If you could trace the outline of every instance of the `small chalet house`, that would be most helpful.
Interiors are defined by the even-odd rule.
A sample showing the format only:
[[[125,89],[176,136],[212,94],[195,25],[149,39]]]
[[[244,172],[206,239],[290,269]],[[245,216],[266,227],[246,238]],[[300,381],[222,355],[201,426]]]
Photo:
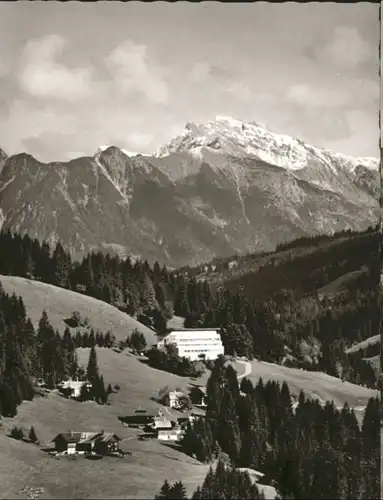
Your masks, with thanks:
[[[190,399],[192,403],[193,404],[205,407],[207,403],[206,392],[206,387],[204,386],[195,386],[191,388],[189,395]]]
[[[102,431],[97,433],[93,432],[71,432],[58,434],[52,441],[55,445],[55,450],[58,452],[66,452],[69,454],[75,454],[96,453],[101,455],[105,455],[119,452],[119,441],[122,441],[115,433],[106,433]]]
[[[81,388],[85,385],[87,389],[89,389],[93,386],[87,381],[66,380],[66,381],[61,382],[58,386],[59,391],[68,397],[77,398],[80,396],[81,392]]]
[[[165,396],[164,401],[164,403],[172,408],[177,409],[187,408],[190,403],[189,398],[187,395],[180,391],[171,391]]]

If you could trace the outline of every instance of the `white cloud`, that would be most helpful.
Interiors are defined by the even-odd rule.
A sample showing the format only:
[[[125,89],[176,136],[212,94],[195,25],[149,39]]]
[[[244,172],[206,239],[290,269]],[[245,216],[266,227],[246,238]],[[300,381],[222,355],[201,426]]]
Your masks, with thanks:
[[[4,59],[0,58],[0,78],[3,78],[9,74],[10,70],[10,64],[7,63]]]
[[[109,55],[106,60],[107,66],[114,77],[114,82],[118,90],[122,93],[127,95],[131,95],[135,93],[141,93],[151,102],[155,104],[162,104],[167,102],[169,96],[167,84],[160,75],[159,69],[154,63],[148,64],[147,50],[146,46],[138,44],[131,40],[127,40],[116,47]]]
[[[27,43],[22,54],[21,65],[19,73],[19,84],[23,91],[34,97],[45,98],[54,98],[72,101],[82,98],[90,91],[91,85],[91,70],[88,68],[79,68],[71,69],[55,60],[62,52],[67,42],[64,38],[56,34],[52,34],[41,38],[32,40]]]
[[[154,137],[150,134],[142,133],[133,133],[127,137],[128,141],[128,144],[138,148],[145,148],[149,146],[152,142]]]
[[[207,79],[211,72],[211,66],[209,63],[205,62],[197,62],[191,70],[189,74],[189,78],[192,83],[201,83],[205,81]]]
[[[315,86],[316,87],[303,83],[298,83],[288,87],[286,97],[289,102],[301,105],[306,105],[314,107],[332,107],[346,104],[350,98],[349,94],[343,91],[338,88],[331,91],[327,88]]]
[[[232,81],[230,82],[229,82],[226,88],[227,92],[234,94],[237,100],[242,101],[248,101],[252,100],[254,96],[253,92],[250,88],[249,86],[242,82],[238,81]]]
[[[369,44],[360,34],[356,27],[348,26],[337,26],[334,30],[332,36],[327,43],[316,51],[317,57],[321,60],[332,63],[338,67],[346,67],[352,69],[368,61],[373,57],[373,53]],[[377,55],[377,47],[376,49],[376,57]]]
[[[346,113],[345,118],[347,120],[349,132],[347,137],[341,138],[340,139],[334,138],[329,141],[329,148],[338,152],[344,152],[356,156],[372,156],[374,151],[379,152],[379,135],[378,114],[374,117],[362,110],[358,109],[359,110],[351,110]]]
[[[290,86],[286,92],[286,98],[289,103],[318,108],[330,109],[345,107],[361,107],[377,105],[379,98],[379,86],[378,81],[367,79],[351,79],[347,78],[342,81],[334,82],[329,81],[325,84],[313,83],[297,83]]]
[[[53,134],[64,136],[71,134],[76,126],[76,119],[74,115],[64,110],[59,110],[49,107],[36,108],[33,104],[22,100],[14,100],[10,107],[8,115],[5,120],[0,120],[0,136],[3,137],[7,146],[13,153],[24,151],[24,140],[32,138],[37,139],[48,131]],[[17,134],[14,133],[17,129]]]

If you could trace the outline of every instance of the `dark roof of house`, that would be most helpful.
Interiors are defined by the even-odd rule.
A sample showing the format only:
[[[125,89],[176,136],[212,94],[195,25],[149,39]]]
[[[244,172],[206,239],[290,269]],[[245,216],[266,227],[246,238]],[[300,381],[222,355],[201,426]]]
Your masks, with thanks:
[[[103,442],[108,442],[112,440],[113,439],[120,441],[121,441],[121,438],[115,434],[113,433],[104,433],[104,434],[98,437],[97,440]]]
[[[221,329],[219,328],[177,328],[179,329],[174,329],[169,333],[177,332],[181,332],[204,331],[217,331]]]
[[[75,432],[71,433],[70,432],[66,433],[59,433],[53,440],[52,438],[52,442],[54,442],[60,439],[61,439],[68,443],[76,443],[80,441],[81,439],[81,433],[79,432]]]
[[[114,439],[121,441],[121,439],[115,433],[93,432],[82,433],[80,432],[71,432],[73,433],[67,432],[69,433],[61,433],[56,436],[51,442],[55,442],[59,439],[64,440],[67,444],[80,443],[89,443],[96,440],[103,442],[108,442]]]
[[[205,395],[206,395],[207,391],[207,390],[206,386],[194,385],[192,389],[197,390],[198,390]]]
[[[138,417],[142,416],[147,417],[156,417],[159,415],[158,410],[156,411],[152,410],[148,411],[149,410],[143,410],[139,409],[132,412],[134,413],[129,415]]]
[[[140,422],[145,423],[150,421],[154,421],[156,417],[156,415],[126,415],[118,418],[123,422],[127,422],[138,423]]]

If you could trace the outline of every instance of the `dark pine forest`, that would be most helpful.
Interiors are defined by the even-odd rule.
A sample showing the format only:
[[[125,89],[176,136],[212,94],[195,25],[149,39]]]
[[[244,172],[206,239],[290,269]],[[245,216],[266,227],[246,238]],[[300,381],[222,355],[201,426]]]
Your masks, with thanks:
[[[193,426],[189,425],[181,445],[184,452],[204,462],[218,458],[218,465],[215,470],[211,469],[201,486],[194,492],[192,499],[264,498],[260,488],[252,484],[246,472],[238,472],[237,468],[245,467],[264,473],[261,483],[274,485],[282,499],[380,499],[380,433],[379,398],[371,398],[366,408],[362,425],[358,424],[354,411],[346,405],[338,410],[331,401],[322,406],[317,400],[307,399],[302,391],[299,396],[298,403],[294,409],[287,384],[280,385],[274,382],[263,383],[261,379],[255,387],[248,379],[243,379],[239,387],[235,370],[221,358],[216,361],[207,386],[207,407],[206,418],[198,420]],[[186,496],[172,496],[182,490],[180,483],[175,485],[176,491],[169,490],[169,485],[166,481],[156,499],[186,498]]]

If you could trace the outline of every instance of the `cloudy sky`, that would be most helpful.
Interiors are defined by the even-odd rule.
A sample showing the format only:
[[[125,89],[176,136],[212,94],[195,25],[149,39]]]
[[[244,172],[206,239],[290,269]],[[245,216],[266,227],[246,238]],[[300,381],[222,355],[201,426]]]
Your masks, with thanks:
[[[187,120],[203,123],[221,114],[247,121],[255,120],[266,124],[270,130],[300,137],[318,146],[351,155],[378,156],[379,57],[378,50],[379,32],[378,5],[369,3],[346,4],[326,3],[292,4],[242,3],[223,4],[218,2],[186,3],[138,3],[100,2],[96,3],[16,2],[0,2],[0,147],[10,154],[27,151],[43,161],[64,160],[75,156],[93,154],[101,144],[114,144],[129,150],[147,153],[152,152],[183,130]]]

